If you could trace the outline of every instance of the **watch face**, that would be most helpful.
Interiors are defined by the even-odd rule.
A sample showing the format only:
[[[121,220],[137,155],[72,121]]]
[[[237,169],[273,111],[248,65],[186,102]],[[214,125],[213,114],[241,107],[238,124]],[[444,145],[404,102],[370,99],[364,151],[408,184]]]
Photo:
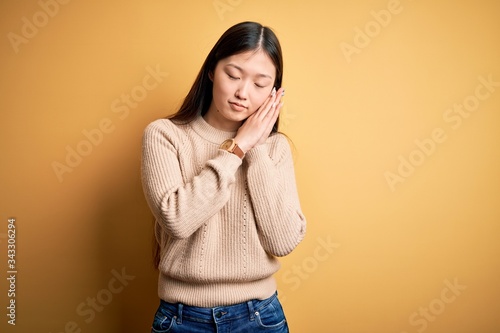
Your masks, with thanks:
[[[233,142],[235,142],[231,139],[224,141],[221,145],[220,147],[225,150],[226,150],[230,151],[233,145]]]

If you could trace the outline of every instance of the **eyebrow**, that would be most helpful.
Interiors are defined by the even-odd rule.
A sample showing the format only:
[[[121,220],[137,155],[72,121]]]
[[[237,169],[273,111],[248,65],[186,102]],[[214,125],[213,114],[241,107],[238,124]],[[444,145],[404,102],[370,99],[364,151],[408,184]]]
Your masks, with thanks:
[[[233,67],[237,69],[242,72],[245,72],[244,69],[237,65],[230,63],[231,64],[227,64],[226,67]],[[255,75],[259,77],[263,77],[270,78],[272,81],[272,77],[271,76],[267,74],[259,73],[260,74]]]

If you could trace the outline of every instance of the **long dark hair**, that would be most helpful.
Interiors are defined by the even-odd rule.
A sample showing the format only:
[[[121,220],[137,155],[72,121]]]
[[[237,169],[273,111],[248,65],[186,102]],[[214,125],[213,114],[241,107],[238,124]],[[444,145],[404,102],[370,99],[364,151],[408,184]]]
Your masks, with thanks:
[[[250,51],[255,51],[262,50],[269,56],[276,69],[276,77],[274,85],[277,89],[281,88],[283,75],[283,62],[281,46],[276,35],[270,28],[255,22],[242,22],[231,27],[221,36],[208,55],[190,90],[178,111],[167,118],[176,122],[183,123],[188,123],[194,120],[199,115],[203,116],[208,110],[212,101],[212,97],[213,84],[209,76],[214,73],[217,63],[221,60],[230,56]],[[153,235],[153,262],[156,268],[158,268],[161,254],[159,244]],[[278,132],[279,120],[279,116],[273,127],[272,132],[274,133]]]
[[[281,46],[275,34],[270,28],[255,22],[242,22],[231,27],[221,36],[208,55],[196,79],[178,111],[167,118],[178,122],[187,123],[193,120],[199,115],[203,116],[208,110],[213,98],[212,93],[213,83],[209,76],[214,73],[217,63],[221,60],[230,56],[250,51],[255,51],[262,50],[269,56],[276,69],[276,77],[274,85],[277,89],[281,87],[283,74],[283,62]],[[279,118],[273,126],[273,132],[278,132]]]

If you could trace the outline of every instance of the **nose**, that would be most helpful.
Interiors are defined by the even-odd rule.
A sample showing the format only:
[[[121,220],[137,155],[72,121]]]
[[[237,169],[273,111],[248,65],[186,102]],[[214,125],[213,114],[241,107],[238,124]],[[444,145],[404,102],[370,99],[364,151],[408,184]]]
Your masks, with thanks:
[[[238,99],[245,100],[248,98],[248,84],[247,82],[242,80],[235,93],[235,95]]]

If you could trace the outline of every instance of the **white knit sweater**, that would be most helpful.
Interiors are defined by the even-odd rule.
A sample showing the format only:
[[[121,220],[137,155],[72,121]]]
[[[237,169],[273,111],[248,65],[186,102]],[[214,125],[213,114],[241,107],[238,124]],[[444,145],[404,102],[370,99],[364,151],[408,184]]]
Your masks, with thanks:
[[[292,251],[304,237],[306,225],[300,206],[297,192],[291,151],[286,137],[280,134],[272,134],[266,143],[251,149],[242,160],[233,154],[218,148],[224,140],[234,137],[236,133],[215,129],[200,116],[188,124],[178,125],[167,119],[156,120],[146,127],[143,139],[142,180],[146,199],[156,219],[156,237],[161,247],[158,293],[161,299],[174,303],[179,302],[189,305],[207,307],[235,304],[252,299],[263,299],[271,296],[276,290],[276,284],[272,275],[280,268],[276,257],[286,255]]]

